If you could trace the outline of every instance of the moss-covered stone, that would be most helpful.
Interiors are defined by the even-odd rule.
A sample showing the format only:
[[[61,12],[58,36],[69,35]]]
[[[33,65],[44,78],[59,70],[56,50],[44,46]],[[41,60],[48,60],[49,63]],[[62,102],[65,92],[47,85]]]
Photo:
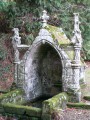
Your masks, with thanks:
[[[3,106],[1,104],[4,103],[10,103],[17,104],[15,103],[19,104],[23,104],[25,102],[23,98],[24,94],[24,91],[20,89],[19,89],[12,91],[6,94],[4,94],[0,95],[0,102],[0,106]]]
[[[64,93],[61,93],[55,96],[50,99],[44,101],[43,104],[43,113],[47,114],[51,114],[52,113],[54,109],[65,109],[68,99],[68,98],[67,94],[63,92]]]
[[[74,89],[68,89],[68,92],[67,93],[69,97],[67,98],[69,98],[68,101],[74,103],[79,102],[78,98],[77,100],[78,97],[76,96],[80,95],[81,97],[81,89],[78,89],[75,93]]]
[[[85,100],[89,100],[90,102],[90,96],[85,96],[83,97]]]
[[[86,109],[90,109],[90,104],[82,103],[68,103],[67,106],[71,108],[73,107],[74,108],[80,109],[81,108]]]
[[[7,103],[9,104],[3,104],[3,106],[5,113],[15,114],[19,115],[17,114],[22,115],[25,113],[25,108],[24,110],[23,106],[15,105],[11,104]]]
[[[43,114],[42,116],[42,120],[51,120],[51,115],[49,114]]]
[[[62,29],[62,28],[57,27],[50,25],[49,24],[46,28],[51,34],[53,39],[59,41],[57,42],[61,45],[62,43],[62,45],[67,44],[65,45],[71,44],[70,40],[67,38],[63,30]]]
[[[5,113],[7,113],[19,115],[24,115],[25,114],[27,116],[40,117],[41,117],[42,111],[40,108],[36,108],[28,106],[18,105],[16,105],[8,103],[9,104],[3,104],[3,106]]]
[[[64,49],[70,59],[73,60],[74,56],[74,50],[73,46],[71,42],[67,37],[62,29],[63,28],[56,27],[51,25],[47,25],[49,26],[45,27],[51,34],[53,39],[55,39],[53,40],[59,44],[57,45],[61,45],[59,46]],[[69,45],[70,49],[71,50],[66,50],[69,48],[67,48]]]
[[[41,117],[42,113],[42,110],[40,108],[30,107],[26,107],[25,111],[26,109],[26,115],[31,116],[37,117]]]

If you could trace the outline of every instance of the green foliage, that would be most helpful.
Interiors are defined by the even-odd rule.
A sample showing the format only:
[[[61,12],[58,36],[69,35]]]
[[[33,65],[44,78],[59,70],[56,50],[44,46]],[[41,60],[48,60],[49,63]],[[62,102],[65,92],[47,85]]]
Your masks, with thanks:
[[[27,44],[32,44],[33,40],[34,42],[34,38],[33,34],[29,34],[29,36],[28,34],[26,38]]]
[[[11,63],[11,59],[10,57],[11,55],[9,46],[7,49],[6,45],[6,41],[5,38],[9,39],[8,38],[9,36],[4,34],[0,34],[0,81],[6,81],[6,80],[11,78],[11,74],[13,73],[13,65]],[[9,42],[8,40],[7,42]]]
[[[1,47],[0,50],[0,60],[4,60],[6,58],[7,54],[7,52],[0,46]]]
[[[18,27],[19,27],[20,30],[26,34],[32,34],[35,39],[35,37],[40,27],[40,25],[38,21],[35,21],[31,18],[36,17],[40,17],[42,13],[42,10],[45,9],[49,12],[48,13],[50,16],[49,24],[50,24],[62,27],[65,32],[70,39],[71,39],[72,35],[73,27],[74,22],[72,21],[74,20],[73,15],[74,12],[79,12],[80,16],[81,26],[80,25],[81,29],[83,38],[83,50],[85,51],[86,55],[86,59],[90,59],[90,48],[88,45],[89,41],[90,37],[90,4],[90,0],[55,0],[56,1],[52,0],[15,0],[15,2],[0,2],[0,11],[4,11],[5,17],[4,15],[4,19],[7,19],[9,24],[9,28]],[[29,38],[28,36],[27,40],[27,42]],[[88,47],[88,49],[87,50],[87,45]],[[32,41],[31,38],[30,40]],[[31,41],[30,43],[32,43]]]

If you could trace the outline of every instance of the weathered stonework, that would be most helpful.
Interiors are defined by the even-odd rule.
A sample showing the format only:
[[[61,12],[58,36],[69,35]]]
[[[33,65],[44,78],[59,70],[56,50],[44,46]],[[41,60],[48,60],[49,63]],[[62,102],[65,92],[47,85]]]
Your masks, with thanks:
[[[24,89],[26,94],[26,97],[28,100],[32,100],[43,95],[50,96],[52,96],[57,94],[63,91],[67,92],[72,94],[72,100],[74,99],[79,102],[81,100],[80,83],[80,79],[85,77],[82,75],[84,70],[83,68],[82,74],[80,72],[82,68],[82,64],[83,64],[80,59],[80,55],[81,45],[82,41],[81,34],[79,27],[78,15],[76,13],[75,19],[74,32],[74,36],[71,41],[68,39],[62,29],[54,26],[48,25],[47,26],[47,21],[49,18],[44,10],[44,14],[42,18],[43,20],[43,27],[41,28],[39,33],[35,40],[31,46],[22,45],[20,44],[15,47],[15,53],[17,49],[18,50],[20,54],[20,49],[25,49],[27,50],[24,55],[22,59],[15,65],[17,65],[15,69],[16,82],[17,86]],[[13,48],[15,44],[13,44]]]

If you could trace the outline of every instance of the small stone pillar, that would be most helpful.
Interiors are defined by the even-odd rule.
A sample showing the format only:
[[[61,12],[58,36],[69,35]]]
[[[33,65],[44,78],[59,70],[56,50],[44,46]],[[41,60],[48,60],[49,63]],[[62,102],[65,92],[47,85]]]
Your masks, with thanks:
[[[12,43],[14,51],[14,63],[15,65],[14,78],[16,85],[18,81],[18,64],[20,64],[19,53],[19,49],[18,51],[17,45],[20,45],[21,43],[21,37],[19,35],[19,29],[18,28],[14,28],[12,31],[14,32],[14,34],[12,38]]]
[[[80,102],[81,100],[81,94],[79,81],[80,79],[80,70],[81,64],[80,57],[80,53],[82,45],[82,41],[81,32],[79,28],[79,23],[80,25],[79,18],[79,14],[78,13],[74,13],[74,32],[73,30],[74,35],[72,39],[72,42],[74,46],[74,50],[75,54],[74,52],[74,58],[72,62],[72,67],[73,75],[72,79],[73,78],[72,88],[74,92],[74,95],[76,99],[75,100],[76,102]]]
[[[73,63],[76,64],[80,64],[81,63],[80,60],[81,62],[80,57],[81,45],[75,44],[74,46],[74,50],[75,54],[74,52],[74,58]]]

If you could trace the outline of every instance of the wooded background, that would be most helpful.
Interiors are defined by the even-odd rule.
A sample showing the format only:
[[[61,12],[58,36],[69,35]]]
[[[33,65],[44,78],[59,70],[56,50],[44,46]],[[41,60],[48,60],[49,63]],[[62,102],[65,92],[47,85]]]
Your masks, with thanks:
[[[40,16],[42,15],[42,11],[45,9],[48,13],[50,17],[50,19],[48,22],[49,24],[54,25],[60,27],[62,27],[69,39],[71,39],[73,35],[74,23],[74,17],[73,13],[78,12],[80,15],[80,22],[81,20],[80,28],[82,32],[83,42],[83,47],[81,53],[83,59],[86,60],[90,60],[90,0],[47,0],[0,0],[0,81],[7,81],[6,80],[7,78],[12,79],[13,67],[13,53],[10,37],[12,36],[11,32],[12,28],[17,27],[20,29],[20,35],[22,38],[22,43],[28,44],[32,44],[32,43],[38,32],[41,27]],[[8,82],[5,82],[4,86],[4,88],[7,83]]]

